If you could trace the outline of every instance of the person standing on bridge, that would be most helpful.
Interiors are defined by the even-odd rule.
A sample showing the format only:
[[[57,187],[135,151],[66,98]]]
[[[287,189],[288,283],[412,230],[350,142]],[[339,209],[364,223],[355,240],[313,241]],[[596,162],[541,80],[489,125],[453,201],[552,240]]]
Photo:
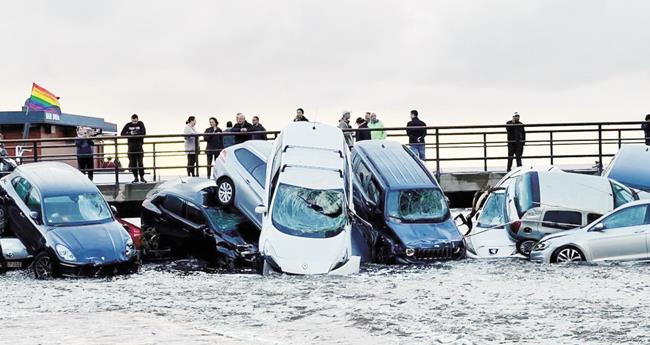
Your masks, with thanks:
[[[293,121],[294,122],[299,122],[303,121],[306,122],[310,121],[304,116],[304,111],[302,108],[298,108],[296,111],[296,115]]]
[[[204,137],[204,139],[207,143],[205,152],[207,160],[207,175],[209,179],[211,176],[212,162],[217,158],[220,152],[224,148],[223,140],[223,136],[219,135],[209,135]],[[203,132],[206,134],[215,134],[223,132],[218,126],[218,120],[214,117],[210,117],[209,121],[210,127]]]
[[[94,162],[93,151],[94,143],[92,139],[90,139],[91,134],[89,128],[81,127],[77,127],[77,139],[75,139],[75,143],[77,156],[78,169],[83,173],[88,176],[91,181],[93,180]]]
[[[267,131],[263,125],[259,122],[259,117],[257,116],[253,116],[252,119],[252,128],[251,132],[265,132]],[[252,135],[252,139],[255,140],[267,140],[267,134],[265,133],[255,133],[253,134]]]
[[[146,135],[146,131],[144,123],[140,121],[137,114],[133,114],[131,117],[131,121],[124,126],[121,132],[121,136],[131,136],[128,140],[128,150],[129,166],[135,178],[132,183],[136,183],[140,182],[145,183],[144,174],[145,174],[143,162],[144,153],[143,150],[143,137],[132,137],[135,136],[142,136]],[[139,175],[140,179],[137,179]]]
[[[357,130],[355,134],[355,138],[356,142],[358,142],[366,140],[370,140],[370,132],[366,130],[363,130],[368,128],[368,122],[361,117],[358,117],[355,122],[356,122],[358,130]]]
[[[231,146],[235,145],[235,140],[234,135],[226,134],[224,134],[223,139],[223,148],[227,148]],[[226,130],[225,128],[224,133],[231,133],[233,125],[231,121],[227,121],[226,126]]]
[[[251,135],[246,133],[250,133],[253,129],[252,125],[246,121],[245,115],[239,112],[236,117],[237,123],[232,127],[231,132],[236,133],[243,133],[235,136],[235,143],[238,144],[243,143],[251,139]]]
[[[186,126],[184,130],[185,137],[184,138],[184,148],[187,155],[187,175],[189,176],[196,177],[197,149],[197,135],[196,137],[197,132],[195,128],[196,122],[195,116],[189,116],[186,122]]]
[[[350,112],[348,111],[344,111],[340,120],[339,121],[338,127],[342,130],[348,130],[352,128],[350,125]],[[347,131],[345,132],[344,133],[344,137],[349,148],[353,146],[352,132],[348,131]]]
[[[426,127],[426,123],[420,120],[418,116],[419,115],[417,110],[411,110],[410,114],[411,120],[407,123],[407,127],[408,127],[406,131],[409,138],[409,147],[421,160],[425,160],[425,139],[424,139],[427,134],[426,128],[410,128],[413,127]]]
[[[645,123],[642,124],[642,128],[644,132],[645,142],[646,145],[650,146],[650,114],[647,114],[645,117]]]
[[[382,129],[384,128],[384,124],[379,120],[378,119],[376,114],[371,112],[370,117],[370,121],[368,124],[368,128],[376,130],[371,131],[370,135],[372,140],[381,140],[386,139],[386,132],[383,130],[379,130],[377,129]]]
[[[506,127],[508,144],[508,158],[507,169],[508,173],[512,168],[513,158],[516,158],[517,167],[522,167],[522,161],[523,149],[525,145],[526,137],[525,129],[523,123],[520,122],[520,115],[516,112],[515,112],[512,119],[506,123]]]

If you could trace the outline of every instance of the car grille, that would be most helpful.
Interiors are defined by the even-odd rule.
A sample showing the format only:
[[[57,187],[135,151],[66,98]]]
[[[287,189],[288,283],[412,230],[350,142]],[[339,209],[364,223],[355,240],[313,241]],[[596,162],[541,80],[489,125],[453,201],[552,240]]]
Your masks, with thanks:
[[[436,248],[416,249],[414,254],[415,259],[425,261],[448,260],[453,258],[453,247],[444,247],[442,248]]]

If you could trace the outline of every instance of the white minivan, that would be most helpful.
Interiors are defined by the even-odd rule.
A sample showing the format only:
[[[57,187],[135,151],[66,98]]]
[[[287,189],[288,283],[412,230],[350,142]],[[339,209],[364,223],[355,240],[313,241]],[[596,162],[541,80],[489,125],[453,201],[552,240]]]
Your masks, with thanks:
[[[342,132],[339,128],[319,123],[295,122],[286,127],[275,141],[267,166],[266,173],[264,204],[257,207],[256,211],[262,214],[262,228],[259,241],[260,252],[264,261],[263,274],[274,271],[295,274],[351,274],[359,271],[360,257],[352,255],[351,226],[355,217],[352,196],[352,187],[350,153]]]

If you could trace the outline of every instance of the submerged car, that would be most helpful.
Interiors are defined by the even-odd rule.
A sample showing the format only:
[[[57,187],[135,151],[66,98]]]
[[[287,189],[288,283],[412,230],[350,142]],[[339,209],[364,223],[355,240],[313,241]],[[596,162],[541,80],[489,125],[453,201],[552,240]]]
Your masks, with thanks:
[[[17,238],[25,247],[29,255],[33,256],[32,268],[36,277],[40,279],[59,276],[68,276],[128,273],[137,271],[140,262],[132,239],[119,222],[115,218],[114,213],[95,185],[76,169],[64,163],[53,162],[29,163],[21,166],[0,180],[0,207],[3,211],[0,222],[5,223],[3,237],[8,238]]]
[[[406,147],[400,143],[388,140],[372,140],[358,143],[353,147],[352,158],[355,209],[358,215],[373,226],[365,229],[368,233],[364,235],[369,241],[373,260],[378,262],[393,263],[420,263],[441,260],[460,259],[465,257],[465,250],[463,238],[452,218],[445,196],[436,180],[421,161]]]
[[[266,175],[264,204],[256,208],[257,212],[262,213],[262,227],[259,243],[264,265],[263,273],[280,272],[295,274],[345,274],[359,272],[360,258],[352,255],[351,226],[353,220],[354,206],[352,202],[352,183],[349,150],[342,132],[339,128],[318,123],[296,122],[286,127],[275,141]]]
[[[625,145],[621,147],[613,159],[603,172],[603,175],[639,192],[641,199],[650,198],[650,146],[639,144]]]
[[[259,230],[236,209],[220,206],[217,200],[217,187],[214,181],[206,178],[184,178],[179,180],[166,182],[151,192],[142,204],[141,226],[143,235],[143,258],[178,257],[190,256],[206,260],[212,266],[224,268],[251,267],[257,265],[259,256],[256,244],[259,236]]]
[[[15,238],[0,238],[0,273],[3,273],[8,270],[21,269],[29,267],[33,258],[34,257],[27,252],[27,249],[19,239]]]
[[[516,242],[518,251],[527,257],[534,244],[544,236],[586,225],[610,211],[624,204],[638,199],[637,195],[627,187],[615,181],[599,176],[570,173],[558,173],[532,170],[518,176],[514,182],[510,184],[506,190],[506,203],[504,211],[505,226],[511,236]]]
[[[545,263],[557,263],[594,262],[616,260],[624,261],[631,260],[648,260],[650,256],[647,244],[650,234],[650,200],[641,200],[624,205],[596,220],[585,227],[560,233],[549,235],[541,239],[532,249],[530,257],[533,261]]]
[[[272,143],[261,140],[248,140],[250,141],[223,149],[214,164],[213,177],[218,187],[218,202],[224,206],[234,206],[250,219],[257,227],[261,229],[261,214],[255,213],[255,207],[262,203],[262,197],[264,189],[267,161],[272,148]]]

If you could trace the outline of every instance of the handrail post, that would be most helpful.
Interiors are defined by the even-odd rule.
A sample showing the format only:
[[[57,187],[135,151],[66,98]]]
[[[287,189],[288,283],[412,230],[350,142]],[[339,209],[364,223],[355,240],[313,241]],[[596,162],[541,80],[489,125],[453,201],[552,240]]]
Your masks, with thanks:
[[[621,129],[619,129],[618,132],[618,148],[620,149],[622,145],[622,136]]]
[[[152,143],[152,151],[153,169],[153,181],[157,181],[156,177],[157,175],[156,156],[156,142]]]
[[[602,141],[602,124],[598,124],[598,159],[599,157],[598,166],[598,173],[600,174],[602,173],[603,161],[603,153],[602,148],[603,150]]]
[[[440,142],[439,137],[439,130],[437,127],[435,131],[436,153],[436,178],[439,182],[441,174],[440,169],[440,151],[439,146]]]
[[[486,172],[488,171],[487,164],[487,133],[483,133],[483,145],[484,163],[484,171]]]
[[[114,149],[115,153],[114,164],[115,184],[115,187],[114,196],[117,196],[119,193],[119,177],[118,156],[118,139],[116,136],[114,139]]]
[[[550,164],[553,165],[554,165],[554,152],[553,139],[554,141],[553,135],[553,131],[548,132],[550,136],[549,140],[550,150]]]
[[[199,134],[195,135],[195,143],[194,141],[195,147],[195,161],[194,166],[195,164],[194,170],[195,168],[195,176],[200,177],[199,164],[200,149]]]
[[[37,147],[37,143],[35,140],[33,143],[33,149],[32,147],[33,153],[33,161],[36,162],[38,161],[38,154]]]

